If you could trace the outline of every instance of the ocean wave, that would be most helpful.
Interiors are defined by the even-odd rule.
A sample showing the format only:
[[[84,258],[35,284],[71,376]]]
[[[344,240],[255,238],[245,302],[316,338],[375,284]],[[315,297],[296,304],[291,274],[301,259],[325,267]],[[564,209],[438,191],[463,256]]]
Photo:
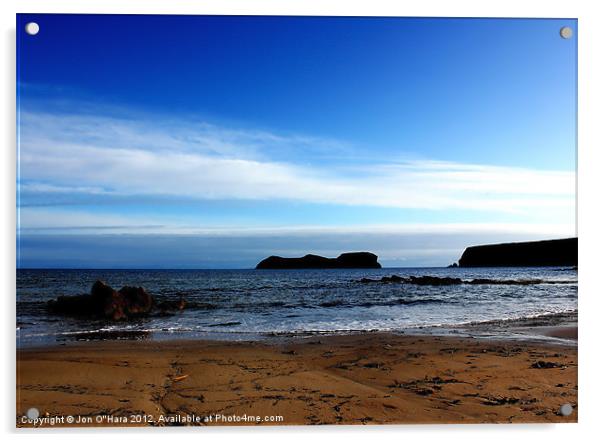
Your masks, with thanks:
[[[231,321],[229,322],[217,323],[208,325],[208,327],[229,327],[239,325],[241,325],[241,322],[235,321]]]
[[[503,336],[510,336],[517,327],[551,326],[577,322],[577,309],[564,311],[535,313],[511,318],[488,319],[483,321],[416,324],[401,326],[394,324],[382,324],[368,323],[365,328],[333,323],[331,327],[316,324],[305,327],[294,326],[289,329],[278,328],[274,329],[260,327],[252,329],[245,327],[241,328],[242,323],[238,321],[226,321],[189,327],[180,325],[165,327],[133,327],[123,325],[56,332],[36,333],[23,333],[17,329],[17,339],[20,345],[34,345],[45,342],[85,341],[108,340],[150,340],[202,338],[200,339],[255,340],[264,337],[305,337],[323,335],[345,335],[359,333],[378,333],[383,332],[402,333],[412,335],[447,333],[468,333],[472,336]]]
[[[568,322],[576,322],[578,318],[578,309],[572,309],[558,312],[544,312],[527,314],[520,316],[508,318],[491,319],[479,321],[471,321],[454,325],[461,326],[471,327],[494,326],[550,326]]]
[[[318,304],[319,306],[324,308],[339,307],[361,307],[366,308],[380,306],[409,305],[440,303],[453,303],[456,301],[449,299],[426,298],[418,299],[410,299],[398,298],[396,299],[384,300],[380,301],[376,300],[374,301],[356,302],[348,300],[338,299],[339,300],[328,301]]]
[[[187,301],[186,305],[185,305],[184,309],[203,310],[212,310],[220,308],[217,304],[203,302],[191,301]]]

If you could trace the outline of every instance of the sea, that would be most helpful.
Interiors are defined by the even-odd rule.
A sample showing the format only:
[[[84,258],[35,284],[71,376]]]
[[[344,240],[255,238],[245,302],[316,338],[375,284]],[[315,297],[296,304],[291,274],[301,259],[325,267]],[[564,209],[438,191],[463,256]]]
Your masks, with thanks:
[[[284,336],[308,336],[365,332],[426,333],[450,333],[468,329],[470,325],[564,316],[575,317],[577,310],[577,272],[575,268],[550,267],[530,268],[395,268],[373,269],[272,270],[65,270],[17,269],[17,347],[54,345],[71,341],[103,339],[146,339],[150,340],[183,339],[255,340]],[[115,321],[59,316],[48,311],[46,302],[63,295],[88,294],[95,280],[101,280],[118,289],[125,285],[144,287],[158,301],[184,299],[188,305],[185,309],[169,315],[155,315],[130,321]],[[362,278],[379,279],[393,274],[404,278],[425,276],[461,278],[466,284],[442,285],[420,285],[409,283],[361,282]],[[473,279],[489,279],[490,283],[468,284]]]

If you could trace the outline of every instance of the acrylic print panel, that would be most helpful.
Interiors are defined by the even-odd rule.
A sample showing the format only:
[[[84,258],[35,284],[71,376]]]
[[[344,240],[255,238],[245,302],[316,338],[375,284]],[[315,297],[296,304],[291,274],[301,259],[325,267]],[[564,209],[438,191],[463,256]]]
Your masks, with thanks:
[[[329,17],[52,15],[25,14],[17,16],[18,98],[17,426],[277,425],[530,422],[575,422],[577,418],[577,251],[575,197],[577,22],[571,19],[462,19]]]

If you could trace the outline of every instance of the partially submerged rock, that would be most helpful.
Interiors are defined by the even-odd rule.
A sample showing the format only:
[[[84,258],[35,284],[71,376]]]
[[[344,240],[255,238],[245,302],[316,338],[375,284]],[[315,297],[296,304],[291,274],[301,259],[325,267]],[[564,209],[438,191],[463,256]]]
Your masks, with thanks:
[[[459,278],[424,276],[415,277],[417,276],[402,277],[395,275],[390,276],[386,276],[379,279],[362,278],[359,282],[364,283],[400,283],[420,285],[430,285],[435,286],[463,284],[463,280]]]
[[[168,314],[177,311],[186,309],[187,304],[182,295],[181,294],[179,300],[167,300],[156,304],[156,308],[158,309],[161,314]]]
[[[476,278],[466,282],[467,284],[480,285],[530,285],[541,284],[545,281],[541,279],[531,279],[505,280],[482,278]],[[553,281],[549,281],[550,284],[554,283]]]
[[[562,283],[566,283],[567,281],[546,281],[539,279],[526,279],[522,280],[504,279],[497,279],[477,278],[468,280],[464,280],[460,278],[428,276],[415,276],[403,277],[395,275],[383,277],[379,279],[363,278],[357,281],[361,283],[394,283],[419,285],[440,286],[458,285],[462,284],[471,285],[533,285],[545,283],[551,284]]]
[[[67,315],[84,317],[86,316],[104,318],[115,320],[124,320],[150,314],[155,304],[152,296],[141,287],[134,287],[126,286],[117,291],[108,285],[101,281],[96,281],[92,287],[90,295],[62,296],[48,302],[48,308],[55,313]]]

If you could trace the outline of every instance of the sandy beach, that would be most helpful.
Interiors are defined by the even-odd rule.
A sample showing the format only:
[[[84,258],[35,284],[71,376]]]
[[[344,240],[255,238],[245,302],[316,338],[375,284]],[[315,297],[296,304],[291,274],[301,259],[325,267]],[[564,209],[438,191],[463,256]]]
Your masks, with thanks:
[[[258,342],[184,341],[112,341],[73,343],[54,347],[22,349],[17,351],[17,426],[162,425],[259,425],[453,423],[576,422],[578,417],[577,398],[577,346],[548,343],[427,336],[408,336],[377,333],[343,336],[318,336],[300,339],[282,338]],[[40,411],[40,419],[28,422],[23,417],[32,406]],[[563,404],[570,404],[575,408],[571,416],[562,416],[558,411]],[[573,330],[556,330],[565,337],[576,336]]]

